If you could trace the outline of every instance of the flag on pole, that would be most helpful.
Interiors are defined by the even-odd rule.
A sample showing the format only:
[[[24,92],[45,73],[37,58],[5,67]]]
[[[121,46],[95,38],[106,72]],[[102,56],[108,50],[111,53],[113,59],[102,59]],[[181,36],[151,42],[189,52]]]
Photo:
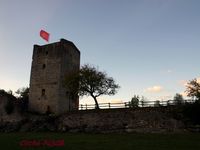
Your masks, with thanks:
[[[42,38],[48,42],[49,40],[49,35],[51,35],[47,32],[43,30],[41,30],[40,33],[41,38]]]

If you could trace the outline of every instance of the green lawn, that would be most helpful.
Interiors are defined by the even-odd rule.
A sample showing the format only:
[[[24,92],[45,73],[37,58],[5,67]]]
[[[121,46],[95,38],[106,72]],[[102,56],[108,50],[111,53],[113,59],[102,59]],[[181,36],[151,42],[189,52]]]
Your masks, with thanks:
[[[112,150],[110,149],[117,150],[200,150],[200,134],[142,134],[82,134],[74,133],[76,134],[62,133],[0,133],[0,150],[29,149],[38,149],[36,150],[45,149],[54,149],[77,150]],[[44,146],[32,147],[34,146],[28,147],[24,147],[20,146],[20,141],[24,140],[29,141],[33,140],[38,141],[49,140],[53,141],[64,139],[64,146],[60,147],[52,147]]]

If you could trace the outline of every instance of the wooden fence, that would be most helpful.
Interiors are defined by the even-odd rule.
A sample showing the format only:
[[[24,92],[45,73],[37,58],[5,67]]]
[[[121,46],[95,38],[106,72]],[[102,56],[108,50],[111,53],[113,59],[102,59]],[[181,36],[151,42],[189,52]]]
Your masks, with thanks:
[[[192,100],[176,101],[172,100],[162,101],[156,100],[158,101],[139,101],[139,103],[135,104],[129,101],[130,102],[116,103],[99,103],[100,110],[101,109],[109,109],[122,108],[126,108],[143,107],[158,107],[162,106],[177,105],[183,105],[189,103],[193,103],[196,101]],[[79,106],[79,110],[84,110],[95,109],[96,107],[96,105],[94,104],[80,104]]]

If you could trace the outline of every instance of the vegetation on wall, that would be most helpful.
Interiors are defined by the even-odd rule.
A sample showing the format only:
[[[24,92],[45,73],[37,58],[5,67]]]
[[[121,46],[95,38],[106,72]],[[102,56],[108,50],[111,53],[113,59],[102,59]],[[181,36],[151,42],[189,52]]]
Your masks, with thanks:
[[[10,92],[3,91],[5,90],[0,90],[0,95],[1,97],[5,97],[7,100],[5,106],[4,104],[4,108],[7,114],[9,114],[13,113],[14,109],[14,103],[16,99],[12,94],[12,92],[8,91]]]
[[[28,87],[24,87],[19,89],[14,93],[18,94],[18,100],[19,108],[20,112],[24,112],[28,111],[29,97],[29,88]]]

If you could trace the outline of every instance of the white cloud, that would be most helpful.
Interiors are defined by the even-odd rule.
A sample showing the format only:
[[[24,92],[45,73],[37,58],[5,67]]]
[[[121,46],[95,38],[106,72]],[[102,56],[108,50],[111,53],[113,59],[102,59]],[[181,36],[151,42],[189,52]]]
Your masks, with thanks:
[[[168,69],[167,72],[168,73],[172,73],[172,70]]]
[[[185,99],[187,97],[187,93],[186,92],[182,92],[180,93]]]
[[[198,76],[197,81],[200,85],[200,77],[199,78]]]
[[[165,75],[173,73],[173,70],[169,69],[165,70],[161,70],[160,73],[165,74]]]
[[[186,87],[188,82],[187,80],[181,80],[177,82],[181,85],[181,86]]]
[[[189,84],[186,84],[190,81],[188,80],[181,80],[177,82],[182,86],[185,87]],[[198,77],[196,78],[198,83],[200,83],[200,77]]]
[[[145,88],[145,92],[156,93],[163,91],[163,87],[158,85],[150,87],[146,89]]]

